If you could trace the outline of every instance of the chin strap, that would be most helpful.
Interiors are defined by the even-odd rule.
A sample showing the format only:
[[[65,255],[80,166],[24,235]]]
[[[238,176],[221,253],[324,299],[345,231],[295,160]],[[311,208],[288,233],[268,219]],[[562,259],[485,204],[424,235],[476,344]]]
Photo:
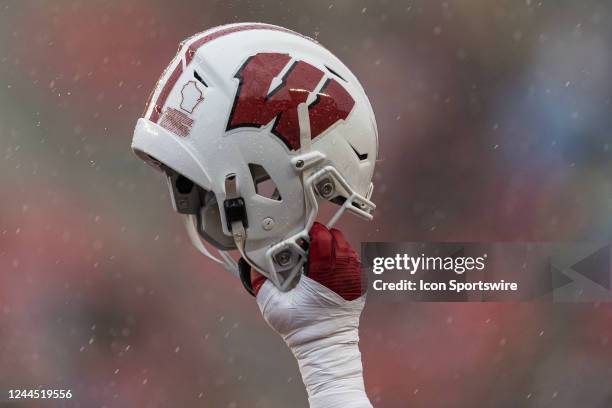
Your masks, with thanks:
[[[244,263],[256,269],[261,269],[246,255],[245,247],[247,235],[245,227],[249,225],[243,198],[239,196],[235,173],[231,173],[226,176],[225,183],[225,192],[226,198],[224,202],[224,207],[228,228],[231,232],[237,248],[241,256],[240,262]],[[240,268],[239,262],[239,273],[242,281],[242,270],[244,267]]]

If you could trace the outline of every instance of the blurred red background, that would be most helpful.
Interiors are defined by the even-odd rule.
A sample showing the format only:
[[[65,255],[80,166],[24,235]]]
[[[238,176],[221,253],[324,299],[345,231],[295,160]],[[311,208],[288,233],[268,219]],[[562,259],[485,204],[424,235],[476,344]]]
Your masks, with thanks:
[[[347,218],[341,226],[356,246],[363,241],[563,241],[612,239],[611,59],[612,7],[603,1],[549,3],[534,1],[413,2],[346,0],[325,2],[251,1],[29,1],[0,3],[0,239],[0,390],[38,386],[72,389],[74,397],[64,407],[306,407],[306,395],[293,357],[260,317],[254,301],[234,279],[198,254],[187,241],[180,219],[173,213],[163,178],[141,163],[130,151],[131,132],[151,90],[182,39],[216,25],[239,21],[258,21],[282,25],[318,39],[352,69],[367,90],[377,116],[381,149],[375,177],[377,213],[373,224]],[[376,407],[612,407],[611,363],[612,309],[608,304],[554,304],[538,303],[460,304],[424,303],[398,306],[369,303],[361,320],[361,342],[367,391]],[[6,406],[37,407],[43,404],[21,402]]]

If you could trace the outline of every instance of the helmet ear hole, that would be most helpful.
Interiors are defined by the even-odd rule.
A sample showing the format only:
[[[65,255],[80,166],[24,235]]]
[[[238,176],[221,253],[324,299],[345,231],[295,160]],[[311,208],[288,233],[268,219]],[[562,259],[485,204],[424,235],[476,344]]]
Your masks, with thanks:
[[[179,175],[176,179],[175,183],[176,187],[179,193],[184,194],[189,194],[193,190],[194,184],[191,180],[187,178],[182,175]]]
[[[276,184],[271,177],[267,172],[263,166],[257,164],[249,163],[249,168],[253,183],[257,194],[263,197],[277,201],[283,200]]]
[[[202,206],[203,204],[200,195],[200,189],[195,187],[195,185],[193,181],[169,168],[165,168],[170,194],[175,211],[182,214],[197,214]]]

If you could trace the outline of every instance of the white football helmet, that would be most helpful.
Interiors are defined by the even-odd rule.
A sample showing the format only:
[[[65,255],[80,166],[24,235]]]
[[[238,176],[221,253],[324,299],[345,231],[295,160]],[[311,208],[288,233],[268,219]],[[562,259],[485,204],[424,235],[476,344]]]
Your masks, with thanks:
[[[375,206],[370,200],[373,188],[371,181],[378,149],[377,127],[370,103],[358,80],[342,62],[316,41],[284,28],[267,24],[241,23],[216,27],[193,36],[181,43],[177,55],[164,72],[151,96],[143,118],[138,119],[131,147],[139,157],[167,175],[175,211],[185,215],[190,238],[200,251],[236,275],[245,261],[269,279],[282,291],[290,290],[300,278],[307,255],[310,230],[318,214],[318,200],[328,200],[340,206],[327,225],[331,227],[345,210],[370,220]],[[238,249],[244,261],[237,263],[226,251]],[[202,239],[220,251],[218,256],[212,255]]]

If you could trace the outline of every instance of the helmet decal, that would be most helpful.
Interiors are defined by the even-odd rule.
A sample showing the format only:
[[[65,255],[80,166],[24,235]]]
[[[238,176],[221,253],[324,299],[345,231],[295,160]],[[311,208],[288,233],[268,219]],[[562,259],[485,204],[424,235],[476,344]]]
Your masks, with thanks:
[[[184,113],[178,110],[171,107],[168,107],[164,112],[161,117],[160,126],[179,136],[184,137],[188,136],[195,121]]]
[[[277,31],[292,34],[317,44],[318,42],[308,37],[285,28],[268,24],[256,23],[224,27],[211,33],[205,32],[199,33],[180,43],[177,58],[184,44],[188,41],[195,39],[187,48],[181,62],[177,62],[169,78],[165,83],[155,102],[155,104],[149,118],[152,122],[157,123],[161,115],[163,107],[172,89],[183,72],[183,67],[189,66],[199,48],[211,41],[225,36],[234,33],[251,30],[264,30]],[[146,113],[152,101],[154,90],[149,96],[145,106]],[[159,78],[158,84],[163,79]]]
[[[198,87],[195,81],[191,80],[184,84],[181,90],[181,99],[180,108],[186,112],[193,113],[195,109],[204,99],[202,91]]]
[[[315,92],[324,76],[324,72],[310,64],[303,61],[291,61],[290,55],[275,53],[259,53],[246,60],[235,76],[239,80],[239,84],[227,125],[227,130],[243,127],[262,127],[274,120],[272,131],[292,151],[300,148],[297,106],[306,101],[311,92]],[[315,138],[340,120],[347,118],[355,103],[350,94],[334,78],[328,78],[321,84],[316,100],[308,107],[312,131],[311,137]],[[281,80],[281,84],[269,92],[272,81],[285,69],[287,69]]]
[[[169,78],[165,84],[157,98],[152,110],[149,120],[155,123],[157,123],[161,115],[162,110],[171,91],[183,72],[182,65],[179,61],[174,68]],[[147,108],[148,110],[148,105],[151,101],[150,99],[147,103]],[[169,69],[170,67],[166,68]]]

